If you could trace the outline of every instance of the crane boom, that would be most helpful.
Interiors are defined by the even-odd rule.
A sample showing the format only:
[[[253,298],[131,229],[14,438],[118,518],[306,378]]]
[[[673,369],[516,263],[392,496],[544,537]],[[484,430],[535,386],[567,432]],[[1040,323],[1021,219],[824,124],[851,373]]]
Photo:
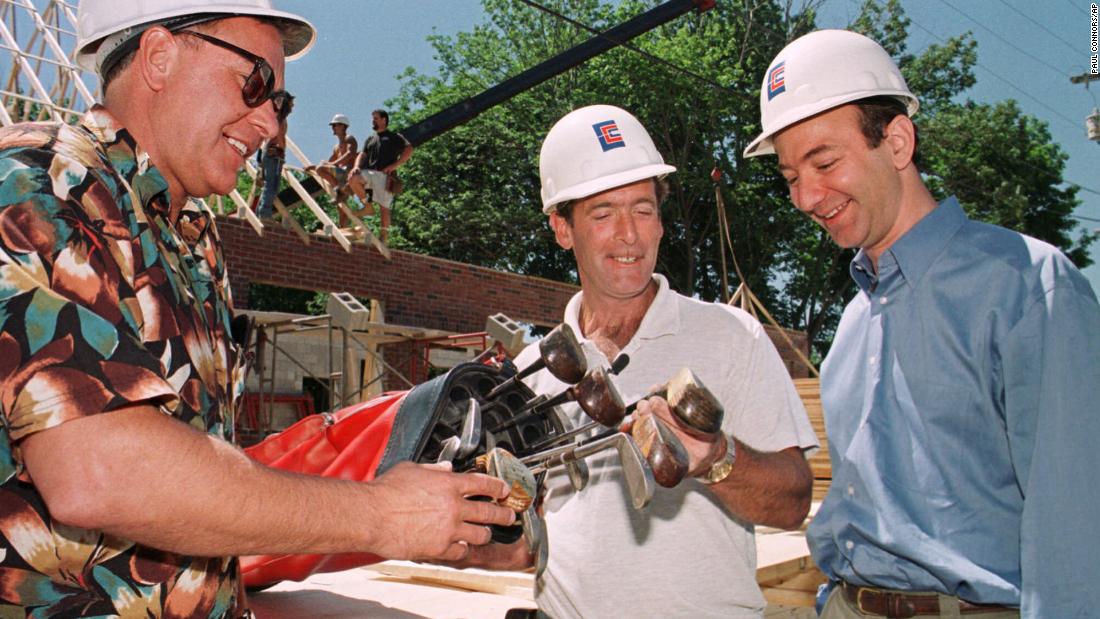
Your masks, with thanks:
[[[459,102],[408,127],[401,132],[415,147],[449,130],[474,118],[483,112],[593,57],[674,19],[694,9],[705,11],[715,6],[715,0],[670,0],[512,77],[474,96]]]

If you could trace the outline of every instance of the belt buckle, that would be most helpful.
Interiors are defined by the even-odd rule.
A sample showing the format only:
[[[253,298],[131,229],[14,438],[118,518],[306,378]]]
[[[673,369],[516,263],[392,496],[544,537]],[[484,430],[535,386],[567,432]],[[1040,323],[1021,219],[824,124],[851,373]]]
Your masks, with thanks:
[[[860,613],[865,615],[870,614],[877,614],[870,610],[863,608],[863,598],[864,594],[869,592],[869,589],[865,587],[858,587],[856,591],[856,605],[857,609]]]

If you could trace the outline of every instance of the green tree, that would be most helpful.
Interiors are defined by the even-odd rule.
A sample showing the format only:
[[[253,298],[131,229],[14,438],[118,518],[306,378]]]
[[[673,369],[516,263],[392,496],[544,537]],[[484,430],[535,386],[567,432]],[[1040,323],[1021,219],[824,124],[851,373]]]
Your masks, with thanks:
[[[954,194],[972,218],[1004,226],[1043,240],[1063,250],[1080,268],[1092,263],[1086,248],[1097,236],[1082,231],[1074,241],[1075,222],[1069,217],[1078,203],[1075,186],[1064,189],[1063,171],[1067,156],[1052,140],[1046,123],[1022,113],[1013,100],[991,105],[959,100],[976,81],[972,70],[977,61],[977,44],[969,33],[929,46],[917,56],[906,53],[909,23],[898,0],[868,0],[849,28],[875,38],[895,58],[909,86],[922,102],[916,118],[920,141],[917,162],[934,197],[941,200]],[[788,279],[777,312],[785,323],[807,331],[821,356],[826,352],[843,306],[856,292],[846,268],[855,252],[837,249],[822,231],[781,244]]]
[[[666,160],[679,169],[670,179],[671,194],[663,209],[665,233],[658,267],[678,290],[707,299],[722,299],[719,232],[712,167],[722,171],[721,193],[740,270],[746,282],[783,325],[807,331],[819,354],[826,351],[842,306],[854,293],[847,266],[854,252],[838,249],[816,225],[792,208],[773,158],[742,159],[742,150],[759,131],[758,92],[767,64],[789,40],[815,28],[815,3],[729,0],[702,14],[688,14],[631,41],[642,53],[619,47],[579,65],[423,145],[403,171],[408,186],[394,214],[393,245],[461,261],[561,280],[575,279],[573,257],[558,248],[541,213],[537,161],[542,138],[553,123],[572,108],[595,103],[612,103],[632,111],[650,130]],[[1074,190],[1061,189],[1065,154],[1051,140],[1045,124],[1022,113],[1013,102],[982,106],[962,99],[975,80],[976,44],[968,33],[911,55],[907,50],[909,23],[898,0],[868,0],[851,28],[879,40],[895,58],[923,106],[916,120],[921,131],[921,168],[937,198],[956,193],[973,217],[1005,225],[1055,244],[1080,265],[1088,263],[1086,235],[1073,241],[1074,227],[1069,215],[1077,202]],[[461,101],[591,37],[588,31],[511,0],[482,0],[489,21],[455,37],[432,37],[439,65],[434,76],[405,71],[401,93],[388,103],[398,128]],[[654,6],[654,1],[547,0],[551,8],[601,32]]]
[[[1063,168],[1068,157],[1051,137],[1046,123],[1021,112],[1015,101],[1008,100],[993,105],[971,102],[944,106],[922,124],[926,182],[937,199],[955,194],[971,217],[1023,232],[1060,248],[1080,268],[1092,263],[1087,247],[1098,237],[1094,234],[1083,233],[1075,240],[1071,237],[1077,223],[1070,217],[1078,203],[1076,185],[1061,190]]]
[[[407,168],[408,188],[395,215],[395,245],[465,261],[557,279],[574,278],[572,257],[557,247],[540,210],[537,151],[548,128],[570,109],[593,103],[613,103],[634,112],[651,131],[661,152],[680,172],[670,178],[672,192],[664,210],[666,231],[660,267],[681,291],[719,299],[717,228],[713,186],[708,173],[717,164],[726,171],[723,192],[728,206],[739,214],[733,233],[745,275],[764,296],[770,296],[769,279],[776,263],[772,239],[787,236],[787,226],[803,224],[776,196],[783,183],[772,166],[738,159],[757,122],[756,93],[766,64],[792,33],[807,30],[808,23],[771,4],[725,1],[707,13],[686,15],[632,41],[644,54],[618,47],[518,96],[420,147]],[[390,105],[398,122],[416,120],[472,95],[591,37],[589,32],[513,1],[485,0],[489,23],[457,36],[433,38],[440,67],[435,77],[405,72],[402,92]],[[629,19],[654,5],[634,0],[611,6],[592,0],[573,2],[555,0],[549,6],[601,31]],[[654,57],[691,70],[694,76],[656,61]]]

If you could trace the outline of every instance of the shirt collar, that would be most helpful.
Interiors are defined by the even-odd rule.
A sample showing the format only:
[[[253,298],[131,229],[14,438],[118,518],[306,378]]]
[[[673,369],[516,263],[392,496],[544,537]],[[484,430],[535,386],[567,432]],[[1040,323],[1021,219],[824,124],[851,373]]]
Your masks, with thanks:
[[[664,276],[654,273],[651,278],[658,284],[658,290],[631,342],[642,339],[650,339],[678,332],[680,325],[679,315],[676,303],[676,295],[670,288],[667,280]],[[564,318],[564,322],[572,328],[579,339],[587,341],[581,330],[579,322],[579,313],[583,297],[583,290],[574,295],[566,306]]]
[[[80,121],[80,125],[91,134],[107,155],[111,165],[134,191],[142,207],[148,212],[167,217],[170,212],[170,198],[168,183],[150,159],[148,154],[136,141],[126,128],[102,105],[97,104],[90,109]],[[185,239],[193,243],[206,232],[211,222],[210,212],[192,200],[188,200],[181,210],[179,228]]]
[[[921,279],[958,230],[967,222],[968,218],[956,198],[952,196],[939,203],[937,207],[924,217],[884,252],[884,257],[888,253],[907,282],[912,286]],[[877,280],[871,259],[861,248],[850,264],[850,274],[860,288],[866,291],[872,287]]]

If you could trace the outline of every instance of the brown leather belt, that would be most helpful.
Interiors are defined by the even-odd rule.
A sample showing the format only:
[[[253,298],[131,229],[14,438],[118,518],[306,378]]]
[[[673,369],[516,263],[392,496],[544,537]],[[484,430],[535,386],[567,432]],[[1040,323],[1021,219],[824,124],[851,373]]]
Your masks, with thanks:
[[[841,586],[847,599],[863,614],[877,615],[892,619],[905,619],[916,616],[941,614],[938,595],[934,593],[909,593],[864,587],[842,583]],[[959,614],[979,614],[1012,611],[1013,609],[1004,606],[975,604],[958,598]]]

